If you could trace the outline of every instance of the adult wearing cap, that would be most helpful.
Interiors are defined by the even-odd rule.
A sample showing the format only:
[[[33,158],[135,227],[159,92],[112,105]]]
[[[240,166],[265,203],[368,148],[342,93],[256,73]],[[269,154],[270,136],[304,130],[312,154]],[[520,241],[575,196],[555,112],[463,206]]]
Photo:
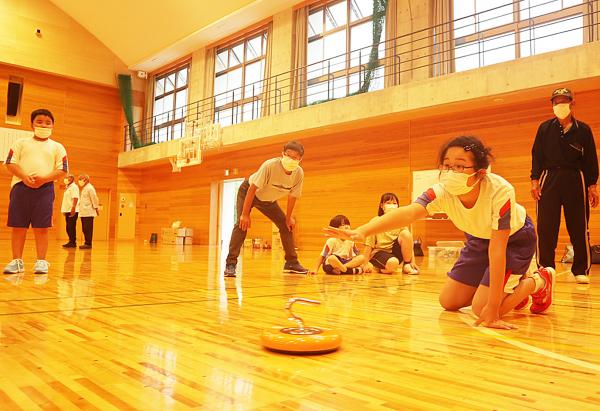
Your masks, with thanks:
[[[598,176],[598,163],[595,143],[590,126],[573,117],[574,101],[573,93],[569,89],[560,88],[553,91],[550,99],[555,117],[542,123],[538,129],[532,150],[531,191],[532,196],[537,202],[537,229],[538,233],[537,262],[539,266],[555,267],[555,252],[560,224],[561,208],[563,206],[566,225],[575,252],[571,270],[578,283],[589,283],[589,271],[591,263],[588,230],[589,206],[596,207],[599,201],[599,196],[596,187]]]

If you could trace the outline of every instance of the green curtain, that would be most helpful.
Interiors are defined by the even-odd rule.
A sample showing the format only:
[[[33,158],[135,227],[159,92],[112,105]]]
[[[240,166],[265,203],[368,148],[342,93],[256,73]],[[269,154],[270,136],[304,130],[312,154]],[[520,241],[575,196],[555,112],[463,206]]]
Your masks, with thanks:
[[[371,82],[375,75],[375,71],[378,66],[379,60],[378,49],[385,20],[388,0],[373,0],[373,42],[368,62],[364,72],[364,78],[358,93],[368,92]]]
[[[133,108],[132,85],[132,79],[130,75],[124,74],[118,74],[118,81],[120,97],[124,112],[128,125],[130,143],[133,148],[137,148],[141,147],[141,143],[139,139],[133,123]]]

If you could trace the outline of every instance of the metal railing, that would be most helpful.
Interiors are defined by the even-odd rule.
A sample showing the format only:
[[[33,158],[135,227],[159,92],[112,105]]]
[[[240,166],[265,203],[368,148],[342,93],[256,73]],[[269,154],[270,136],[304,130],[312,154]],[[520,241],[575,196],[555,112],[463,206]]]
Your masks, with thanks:
[[[136,133],[142,144],[146,145],[179,138],[186,135],[186,129],[190,122],[220,123],[225,126],[333,100],[383,88],[387,85],[400,84],[406,74],[425,71],[425,76],[432,77],[448,74],[454,71],[456,60],[455,51],[464,45],[463,38],[454,39],[453,33],[469,26],[479,27],[482,23],[503,17],[514,12],[495,15],[489,18],[481,17],[507,6],[501,5],[496,8],[403,35],[310,64],[222,93],[189,104],[171,111],[150,117],[133,124]],[[586,42],[598,40],[599,13],[598,6],[599,0],[591,0],[583,6],[586,11],[534,25],[535,18],[504,24],[506,31],[492,38],[497,39],[507,38],[523,30],[547,29],[541,36],[530,36],[529,40],[520,40],[518,35],[513,43],[484,49],[483,44],[486,38],[475,32],[477,51],[459,56],[462,60],[477,56],[479,67],[485,65],[485,55],[508,47],[517,49],[522,44],[535,42],[577,30],[582,30]],[[558,20],[567,21],[582,18],[582,26],[556,32],[548,31]],[[124,125],[124,151],[132,150],[129,138],[130,125]],[[377,47],[379,58],[375,63],[368,61],[372,47]],[[543,7],[548,2],[527,8],[530,14],[537,7]],[[568,15],[569,9],[581,11],[581,5],[563,9]],[[497,31],[503,27],[493,27]],[[242,101],[241,97],[250,94]]]

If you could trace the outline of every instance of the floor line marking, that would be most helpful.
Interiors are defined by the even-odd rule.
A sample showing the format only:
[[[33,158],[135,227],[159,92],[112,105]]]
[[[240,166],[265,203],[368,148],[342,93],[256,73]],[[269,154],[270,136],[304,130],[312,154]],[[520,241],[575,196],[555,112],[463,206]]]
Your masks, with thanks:
[[[461,312],[459,315],[462,321],[480,332],[489,336],[491,336],[501,341],[525,350],[545,356],[556,360],[565,362],[570,364],[600,372],[600,365],[581,360],[560,354],[537,347],[523,342],[489,328],[482,326],[474,326],[473,321],[473,314],[470,315],[465,312]],[[464,319],[468,316],[468,320]]]

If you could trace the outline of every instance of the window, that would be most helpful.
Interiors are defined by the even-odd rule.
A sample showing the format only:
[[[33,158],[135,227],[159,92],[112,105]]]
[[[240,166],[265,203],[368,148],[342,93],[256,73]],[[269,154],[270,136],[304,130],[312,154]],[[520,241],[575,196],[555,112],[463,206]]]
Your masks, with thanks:
[[[215,123],[220,123],[223,127],[238,123],[259,118],[262,112],[263,83],[265,71],[267,42],[267,30],[263,31],[249,35],[244,39],[238,41],[231,45],[217,49],[215,60],[214,98],[215,109],[214,118]]]
[[[156,77],[154,87],[153,123],[152,127],[153,131],[153,141],[157,143],[184,137],[185,127],[185,119],[187,114],[188,102],[188,86],[189,64]]]
[[[584,44],[584,17],[586,10],[582,0],[491,0],[453,0],[454,23],[453,32],[455,42],[454,53],[455,72],[462,71],[510,60]]]
[[[310,104],[342,97],[361,91],[382,89],[384,81],[383,59],[385,52],[385,9],[374,19],[373,0],[336,0],[309,9],[308,21],[307,68],[306,76],[307,82],[306,103]],[[375,65],[370,73],[367,68],[373,43],[378,43]]]

